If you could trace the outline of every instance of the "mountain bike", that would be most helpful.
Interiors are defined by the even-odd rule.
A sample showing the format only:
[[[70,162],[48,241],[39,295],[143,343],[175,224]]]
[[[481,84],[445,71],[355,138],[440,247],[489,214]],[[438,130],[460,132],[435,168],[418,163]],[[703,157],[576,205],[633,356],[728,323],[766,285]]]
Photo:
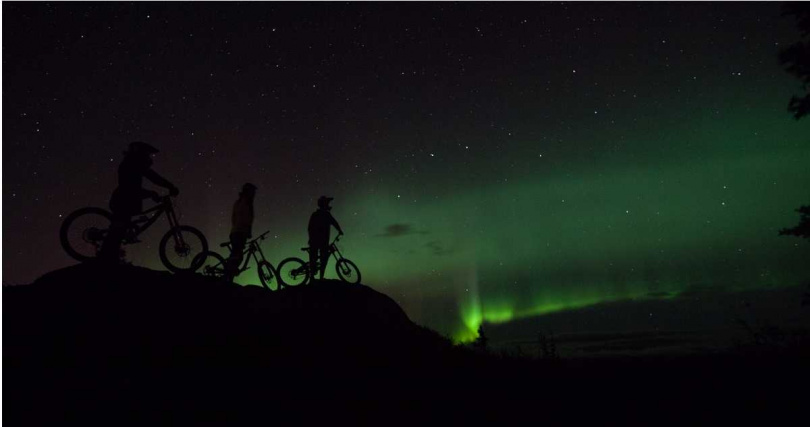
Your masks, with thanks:
[[[208,243],[202,232],[193,227],[179,224],[170,195],[157,197],[158,204],[138,214],[128,225],[122,240],[122,245],[141,242],[136,237],[156,222],[159,217],[165,213],[169,223],[169,230],[162,238],[159,245],[159,256],[164,266],[173,272],[195,271],[193,260],[197,254],[208,250]],[[113,217],[109,211],[96,207],[84,207],[73,212],[64,219],[60,229],[60,241],[63,248],[72,258],[82,262],[89,261],[97,257],[111,226]]]
[[[259,242],[265,239],[268,231],[245,244],[247,248],[244,254],[244,261],[241,267],[235,272],[234,277],[248,269],[249,262],[252,258],[257,265],[259,278],[263,286],[270,290],[277,290],[281,287],[300,285],[306,278],[292,276],[288,273],[305,265],[304,261],[299,258],[292,257],[284,259],[279,265],[277,270],[266,259],[260,247]],[[227,276],[227,260],[217,253],[210,250],[197,255],[193,263],[203,275],[212,277],[223,278]],[[231,251],[231,242],[223,242],[219,247],[226,247]]]
[[[335,258],[336,262],[336,270],[337,274],[342,281],[353,284],[360,283],[361,275],[358,267],[351,261],[343,257],[336,244],[340,238],[338,234],[329,246],[329,254]],[[304,276],[304,282],[308,282],[310,279],[314,279],[316,272],[320,272],[320,259],[316,258],[314,271],[310,271],[308,264],[290,271],[290,275],[298,280],[299,277]],[[310,249],[308,246],[300,249],[309,253]]]

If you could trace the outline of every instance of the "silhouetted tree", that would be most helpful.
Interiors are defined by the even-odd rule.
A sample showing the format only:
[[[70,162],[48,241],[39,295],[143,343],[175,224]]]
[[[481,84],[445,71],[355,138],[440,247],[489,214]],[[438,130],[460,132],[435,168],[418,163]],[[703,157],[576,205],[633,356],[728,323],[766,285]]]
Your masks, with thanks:
[[[796,210],[797,212],[801,213],[801,217],[800,222],[796,227],[790,228],[785,228],[780,230],[779,235],[791,235],[799,237],[810,238],[810,205],[808,206],[803,206]]]
[[[556,359],[558,358],[556,346],[556,340],[553,333],[554,332],[550,332],[550,337],[549,352],[548,357],[551,359]]]
[[[548,352],[548,345],[546,337],[543,333],[539,333],[538,336],[539,358],[545,358],[545,357]]]
[[[787,109],[793,113],[795,118],[799,119],[810,113],[810,5],[806,2],[791,2],[783,4],[783,15],[795,15],[801,39],[779,52],[779,61],[786,67],[786,71],[795,76],[801,81],[805,96],[792,96]]]
[[[489,339],[485,334],[482,322],[479,327],[477,332],[478,336],[473,343],[472,347],[482,352],[488,352],[488,343]]]
[[[540,352],[539,353],[539,357],[543,359],[549,359],[553,360],[558,358],[556,350],[556,342],[552,331],[549,336],[547,336],[541,332],[538,335],[538,340]]]
[[[788,110],[792,112],[797,120],[810,113],[810,3],[804,2],[788,2],[783,5],[783,15],[791,15],[795,16],[801,39],[780,52],[779,57],[780,62],[786,67],[786,71],[794,75],[801,80],[805,95],[801,97],[793,96],[789,103]],[[792,235],[800,237],[810,238],[810,205],[800,207],[797,211],[801,213],[802,217],[798,226],[780,230],[780,235]]]

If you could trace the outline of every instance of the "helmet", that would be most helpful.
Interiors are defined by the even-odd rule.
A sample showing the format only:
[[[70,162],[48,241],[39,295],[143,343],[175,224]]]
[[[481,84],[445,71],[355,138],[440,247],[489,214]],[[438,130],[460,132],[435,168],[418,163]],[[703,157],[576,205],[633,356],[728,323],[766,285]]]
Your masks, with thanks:
[[[152,154],[160,152],[155,147],[147,143],[140,141],[134,141],[129,144],[128,149],[128,153],[133,153]]]
[[[330,205],[328,204],[335,198],[325,196],[321,196],[318,200],[317,203],[319,208],[326,208]]]

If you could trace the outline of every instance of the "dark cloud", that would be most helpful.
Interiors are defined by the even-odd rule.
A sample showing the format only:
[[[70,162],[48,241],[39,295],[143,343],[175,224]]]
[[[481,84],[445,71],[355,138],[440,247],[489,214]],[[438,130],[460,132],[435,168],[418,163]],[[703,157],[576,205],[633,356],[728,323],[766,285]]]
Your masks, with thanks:
[[[721,338],[715,333],[710,333],[698,331],[640,331],[636,332],[624,332],[547,335],[555,344],[558,352],[566,357],[595,357],[638,356],[660,354],[693,354],[720,349],[724,343],[729,342],[725,337]],[[523,340],[501,343],[500,347],[511,349],[519,347],[525,349],[539,348],[539,341],[535,340]]]
[[[648,297],[653,298],[667,298],[672,296],[674,295],[670,292],[662,291],[658,292],[651,292],[647,294]]]
[[[693,284],[688,286],[682,291],[679,294],[680,297],[688,297],[699,296],[714,295],[726,293],[730,290],[725,286],[718,284],[707,285],[703,284]]]
[[[430,241],[425,246],[429,248],[432,252],[432,254],[437,256],[446,255],[454,252],[455,250],[451,248],[446,248],[441,245],[439,241]]]
[[[406,235],[417,234],[429,234],[424,231],[417,231],[409,224],[404,224],[398,223],[396,224],[392,224],[385,227],[385,232],[381,234],[377,234],[376,237],[398,237]]]
[[[694,351],[695,348],[704,348],[704,342],[698,338],[689,333],[681,333],[677,334],[669,333],[663,333],[651,336],[649,333],[641,333],[634,335],[626,335],[623,337],[591,342],[585,345],[576,346],[570,350],[587,354],[633,354],[641,352],[647,352],[660,351],[673,353],[674,352],[685,352]]]

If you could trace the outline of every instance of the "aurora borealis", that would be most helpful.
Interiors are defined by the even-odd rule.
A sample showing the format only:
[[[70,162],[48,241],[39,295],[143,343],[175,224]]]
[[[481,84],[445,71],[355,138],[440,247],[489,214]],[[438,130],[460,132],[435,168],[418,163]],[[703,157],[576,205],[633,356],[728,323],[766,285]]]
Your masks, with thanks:
[[[297,253],[306,242],[306,222],[320,194],[335,196],[333,213],[346,233],[339,247],[361,268],[364,283],[396,299],[413,320],[459,340],[471,339],[480,322],[500,323],[607,302],[674,298],[697,287],[725,292],[798,286],[808,278],[808,242],[778,235],[778,230],[798,223],[797,207],[810,201],[810,121],[795,121],[785,107],[800,84],[777,64],[778,50],[799,38],[793,19],[781,16],[777,3],[223,3],[3,3],[3,283],[29,283],[46,272],[72,264],[56,237],[62,217],[83,206],[107,206],[121,152],[132,139],[150,142],[161,150],[153,168],[178,186],[181,222],[200,228],[214,245],[227,239],[231,206],[243,181],[257,183],[255,234],[273,230],[263,249],[273,263]],[[166,227],[162,220],[128,254],[133,263],[160,269],[156,246]],[[252,270],[237,279],[242,285],[259,283]]]

